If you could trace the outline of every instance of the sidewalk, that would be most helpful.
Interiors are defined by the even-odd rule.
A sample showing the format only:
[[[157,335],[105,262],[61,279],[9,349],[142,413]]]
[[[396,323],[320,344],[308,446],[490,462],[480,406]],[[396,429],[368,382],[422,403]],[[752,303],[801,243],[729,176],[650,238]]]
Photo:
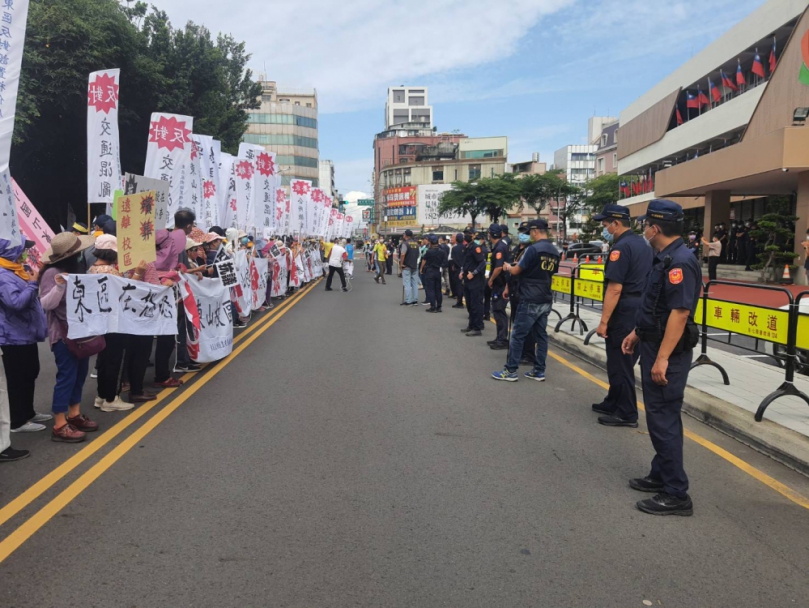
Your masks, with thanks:
[[[725,387],[720,371],[711,366],[703,365],[693,369],[689,375],[684,411],[809,475],[809,406],[798,397],[782,397],[770,404],[761,423],[755,422],[754,415],[761,401],[784,382],[784,370],[755,360],[712,348],[709,341],[708,355],[715,362],[722,366],[728,374],[730,385]],[[567,321],[557,334],[553,330],[560,318],[552,314],[547,325],[550,340],[565,349],[603,367],[606,363],[604,340],[594,334],[588,345],[583,345],[587,332],[580,336],[578,322],[575,331],[571,333],[571,321]],[[601,314],[581,307],[579,314],[590,331],[597,327]],[[795,386],[809,395],[809,377],[796,375]],[[564,317],[569,313],[569,303],[557,301],[553,309]],[[640,369],[638,365],[635,372],[640,388]]]

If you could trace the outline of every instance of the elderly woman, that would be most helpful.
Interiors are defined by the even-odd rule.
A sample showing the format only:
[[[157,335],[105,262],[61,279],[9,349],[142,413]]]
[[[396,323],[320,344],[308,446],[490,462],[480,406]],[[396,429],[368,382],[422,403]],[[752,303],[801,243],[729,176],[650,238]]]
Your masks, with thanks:
[[[95,240],[92,236],[81,237],[71,233],[59,233],[52,239],[51,246],[42,256],[43,269],[40,279],[40,296],[42,307],[46,312],[50,345],[56,361],[57,375],[53,396],[52,409],[55,419],[52,435],[52,441],[73,443],[85,441],[87,432],[98,431],[98,424],[81,413],[82,392],[87,375],[89,358],[76,358],[65,343],[67,336],[66,285],[65,274],[80,274],[79,253],[93,246]]]
[[[49,421],[53,416],[35,413],[34,402],[35,383],[40,370],[37,343],[43,341],[47,335],[47,324],[38,297],[38,284],[36,272],[29,272],[25,265],[26,251],[34,242],[22,240],[13,244],[6,240],[0,240],[0,345],[2,349],[4,370],[7,381],[10,416],[10,433],[40,431],[46,428],[41,422]],[[11,460],[11,454],[22,450],[13,450],[0,439],[0,460]]]

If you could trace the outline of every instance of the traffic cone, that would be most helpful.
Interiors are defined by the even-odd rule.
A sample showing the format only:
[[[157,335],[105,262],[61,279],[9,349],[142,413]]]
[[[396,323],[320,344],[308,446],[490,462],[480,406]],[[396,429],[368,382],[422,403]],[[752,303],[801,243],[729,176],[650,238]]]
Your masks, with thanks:
[[[578,255],[576,252],[573,259],[574,263],[578,263]]]
[[[590,257],[588,254],[585,259],[585,263],[589,263],[590,261]]]
[[[785,264],[784,270],[781,281],[782,284],[792,284],[793,280],[792,282],[790,271],[789,268],[789,264]]]
[[[597,263],[600,264],[602,263],[602,256],[600,255],[599,254]]]

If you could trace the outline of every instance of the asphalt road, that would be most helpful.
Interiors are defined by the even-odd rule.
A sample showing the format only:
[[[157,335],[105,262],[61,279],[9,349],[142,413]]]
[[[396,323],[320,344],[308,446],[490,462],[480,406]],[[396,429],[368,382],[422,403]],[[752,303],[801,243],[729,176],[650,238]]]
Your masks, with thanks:
[[[597,425],[589,404],[599,400],[604,389],[554,358],[549,361],[548,382],[495,383],[488,375],[504,363],[504,353],[489,351],[484,340],[461,335],[465,312],[446,308],[442,315],[425,315],[425,307],[400,308],[401,286],[394,276],[384,287],[360,270],[352,293],[324,292],[321,282],[215,375],[201,375],[85,461],[0,528],[0,556],[14,530],[32,534],[0,564],[0,607],[341,607],[346,606],[423,607],[715,607],[805,606],[809,600],[809,512],[694,441],[686,441],[685,454],[696,512],[692,518],[657,518],[636,511],[634,502],[643,497],[626,486],[627,478],[647,473],[652,451],[646,429],[609,429]],[[71,455],[84,449],[27,436],[34,456],[0,470],[3,506]],[[804,477],[689,419],[686,427],[807,497],[809,484]],[[127,450],[126,437],[160,422]],[[571,363],[603,380],[604,372],[574,359]],[[98,414],[107,430],[125,414]],[[86,483],[104,458],[109,467]],[[161,422],[161,407],[173,408],[183,401]]]

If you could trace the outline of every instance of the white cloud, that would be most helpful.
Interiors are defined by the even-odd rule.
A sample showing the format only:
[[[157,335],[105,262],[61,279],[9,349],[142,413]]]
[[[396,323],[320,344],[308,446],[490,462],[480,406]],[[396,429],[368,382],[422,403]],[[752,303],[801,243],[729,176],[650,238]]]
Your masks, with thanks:
[[[335,180],[337,189],[344,194],[351,189],[355,189],[359,191],[372,191],[370,181],[373,172],[374,160],[372,156],[371,157],[351,160],[335,160]]]
[[[167,12],[176,27],[190,20],[245,41],[249,52],[253,53],[252,67],[260,72],[266,70],[268,77],[286,85],[317,87],[322,113],[381,106],[387,87],[455,69],[469,68],[508,57],[514,53],[519,42],[541,18],[572,4],[575,0],[510,0],[506,3],[487,0],[445,0],[426,2],[394,2],[390,0],[358,0],[339,2],[332,0],[303,0],[296,2],[267,2],[263,0],[243,0],[238,3],[202,3],[197,0],[162,0],[158,5]]]

